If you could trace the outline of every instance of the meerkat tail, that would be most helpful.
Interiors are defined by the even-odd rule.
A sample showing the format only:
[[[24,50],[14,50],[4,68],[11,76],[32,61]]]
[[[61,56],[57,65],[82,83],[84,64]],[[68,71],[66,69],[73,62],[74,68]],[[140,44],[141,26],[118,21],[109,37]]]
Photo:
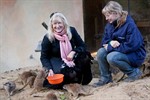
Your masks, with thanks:
[[[35,80],[35,77],[34,76],[30,76],[27,81],[27,82],[22,88],[17,91],[19,91],[23,90],[27,85],[30,85],[30,81],[31,83],[34,78]],[[34,84],[34,81],[33,82]],[[30,87],[31,89],[31,86]]]
[[[27,82],[22,88],[17,91],[22,91],[28,84],[30,82]]]

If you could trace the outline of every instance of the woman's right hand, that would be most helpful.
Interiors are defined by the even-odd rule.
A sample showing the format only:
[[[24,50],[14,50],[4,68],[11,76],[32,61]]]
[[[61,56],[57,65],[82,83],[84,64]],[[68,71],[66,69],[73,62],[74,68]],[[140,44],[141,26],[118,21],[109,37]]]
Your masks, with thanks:
[[[53,70],[51,69],[50,68],[48,75],[49,76],[53,76],[54,74]]]
[[[75,51],[71,51],[67,56],[67,60],[70,61],[72,61],[74,56],[76,52]]]

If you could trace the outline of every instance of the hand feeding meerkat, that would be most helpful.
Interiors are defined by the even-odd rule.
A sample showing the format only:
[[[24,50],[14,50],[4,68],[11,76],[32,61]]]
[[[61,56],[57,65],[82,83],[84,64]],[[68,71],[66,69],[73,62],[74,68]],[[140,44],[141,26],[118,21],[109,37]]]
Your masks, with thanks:
[[[11,81],[7,82],[3,84],[3,88],[5,89],[9,99],[10,100],[10,96],[12,96],[16,88],[16,85],[14,81]]]
[[[34,81],[33,87],[33,91],[29,94],[32,95],[34,93],[35,93],[42,90],[43,88],[43,83],[45,79],[46,75],[45,71],[43,69],[39,71]]]
[[[83,88],[81,84],[75,83],[73,84],[67,84],[63,86],[63,89],[67,90],[70,94],[70,96],[73,96],[75,100],[76,99],[77,99],[79,95],[79,94],[86,95],[92,95],[90,93],[86,92],[84,88]]]

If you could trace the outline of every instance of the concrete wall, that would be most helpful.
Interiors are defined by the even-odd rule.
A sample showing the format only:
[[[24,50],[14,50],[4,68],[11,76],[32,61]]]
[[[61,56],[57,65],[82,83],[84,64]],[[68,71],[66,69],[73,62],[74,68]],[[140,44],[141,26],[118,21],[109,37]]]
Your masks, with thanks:
[[[77,30],[83,39],[84,39],[83,26],[83,17],[82,4],[82,0],[0,0],[0,72],[7,71],[5,70],[10,70],[22,67],[31,66],[33,66],[41,64],[39,58],[40,60],[40,55],[39,51],[38,53],[34,51],[40,39],[41,41],[46,31],[41,24],[44,20],[48,25],[49,17],[49,15],[53,12],[62,12],[67,18],[70,25],[76,27]],[[32,55],[33,59],[30,59]]]

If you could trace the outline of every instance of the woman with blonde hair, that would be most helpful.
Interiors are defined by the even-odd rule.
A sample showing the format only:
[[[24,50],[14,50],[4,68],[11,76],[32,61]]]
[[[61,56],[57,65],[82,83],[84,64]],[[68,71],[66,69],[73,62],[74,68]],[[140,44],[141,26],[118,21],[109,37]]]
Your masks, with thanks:
[[[48,70],[48,75],[51,76],[55,74],[61,73],[64,74],[64,80],[63,84],[72,83],[80,83],[85,85],[89,83],[92,79],[92,76],[90,62],[90,58],[85,62],[83,58],[85,57],[86,59],[88,53],[86,49],[86,45],[85,44],[79,35],[74,27],[69,26],[68,22],[66,18],[62,13],[57,12],[51,14],[50,17],[47,34],[44,37],[42,43],[41,57],[40,57],[43,67]],[[46,87],[51,87],[54,85],[49,84],[47,80],[46,79],[43,85]],[[82,58],[81,56],[82,54]],[[79,61],[80,59],[80,63]]]
[[[100,71],[100,76],[101,76],[100,80],[96,83],[94,83],[94,85],[95,87],[100,86],[102,86],[108,83],[112,82],[112,78],[110,68],[111,66],[119,68],[120,70],[128,76],[124,81],[129,82],[139,79],[142,74],[139,68],[144,61],[146,55],[146,51],[145,51],[143,38],[133,19],[132,19],[130,15],[128,15],[128,12],[123,10],[122,6],[117,2],[113,1],[109,1],[106,5],[102,10],[102,12],[108,22],[105,27],[104,34],[101,44],[101,48],[98,50],[97,57],[98,62]]]

